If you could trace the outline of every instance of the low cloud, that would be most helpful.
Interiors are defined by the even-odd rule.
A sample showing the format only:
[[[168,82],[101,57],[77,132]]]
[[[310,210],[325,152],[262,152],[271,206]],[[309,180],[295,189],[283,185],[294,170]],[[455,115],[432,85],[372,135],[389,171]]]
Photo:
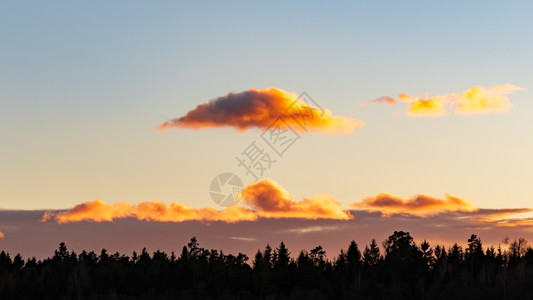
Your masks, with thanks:
[[[219,210],[209,207],[196,209],[183,204],[175,203],[167,204],[159,201],[143,202],[137,204],[121,203],[107,204],[99,199],[76,205],[74,208],[63,212],[55,213],[46,212],[42,218],[43,222],[53,219],[59,224],[84,221],[91,221],[95,222],[112,221],[116,219],[133,218],[146,221],[171,222],[198,221],[222,221],[227,222],[252,221],[258,219],[255,213],[239,206],[235,206]]]
[[[251,184],[242,191],[243,202],[255,210],[260,217],[271,218],[292,218],[315,219],[323,218],[326,219],[332,219],[347,220],[352,218],[349,212],[342,210],[340,202],[333,198],[328,196],[320,196],[305,198],[300,201],[295,201],[293,196],[290,195],[286,190],[271,179],[264,179]]]
[[[408,198],[403,198],[386,193],[381,193],[376,196],[364,198],[361,202],[352,203],[353,208],[370,212],[379,212],[384,216],[389,216],[397,214],[404,215],[412,215],[422,217],[426,217],[436,215],[445,212],[451,212],[460,211],[467,212],[476,211],[477,209],[472,203],[467,200],[446,194],[444,198],[438,198],[421,194]]]
[[[426,95],[422,97],[413,96],[403,93],[396,98],[388,97],[383,97],[367,102],[362,103],[362,105],[371,104],[384,104],[393,105],[406,102],[407,106],[405,114],[411,117],[440,117],[452,112],[459,115],[502,113],[509,111],[512,106],[512,104],[506,95],[518,91],[525,89],[511,84],[505,84],[486,88],[475,86],[461,93],[452,93],[441,96],[436,96]]]
[[[321,244],[328,253],[338,253],[339,249],[344,249],[352,238],[363,247],[374,238],[380,242],[396,230],[409,231],[418,242],[425,238],[434,246],[438,244],[451,245],[456,242],[465,244],[472,233],[481,237],[484,246],[498,245],[505,236],[522,237],[533,242],[533,232],[531,225],[526,225],[530,220],[533,210],[528,208],[515,208],[485,209],[481,208],[475,211],[465,211],[443,212],[437,215],[422,217],[412,215],[396,214],[385,217],[380,212],[368,212],[364,210],[350,210],[353,219],[347,220],[285,218],[281,219],[259,218],[252,222],[219,222],[215,224],[206,222],[152,222],[140,221],[135,218],[116,219],[112,222],[73,222],[66,226],[53,221],[43,223],[39,221],[45,212],[40,210],[0,210],[0,226],[7,237],[0,241],[1,249],[13,253],[19,253],[25,257],[35,256],[39,259],[49,257],[62,240],[74,251],[93,250],[105,248],[110,252],[130,253],[145,247],[150,251],[163,250],[167,252],[176,251],[176,247],[187,243],[192,236],[197,236],[203,246],[213,245],[227,253],[246,253],[251,257],[268,243],[274,246],[283,240],[290,249],[310,249]],[[253,237],[257,240],[246,240]],[[16,230],[16,234],[10,234]]]
[[[306,198],[297,202],[286,190],[270,179],[266,179],[251,184],[242,190],[243,204],[248,207],[234,206],[218,210],[212,207],[200,208],[192,208],[186,205],[173,202],[169,204],[158,201],[144,202],[132,204],[122,202],[107,204],[99,199],[76,205],[71,209],[59,212],[45,212],[41,218],[42,222],[53,220],[60,224],[85,221],[98,222],[110,222],[118,219],[135,218],[142,221],[171,222],[199,221],[203,222],[218,221],[229,223],[245,221],[254,221],[260,218],[289,218],[312,219],[333,219],[346,220],[351,218],[350,214],[340,209],[340,203],[331,197],[325,196]]]
[[[240,241],[249,241],[247,242],[257,241],[257,239],[256,238],[244,237],[243,237],[232,236],[228,238],[230,239]]]
[[[304,234],[316,232],[335,231],[339,230],[342,228],[339,226],[308,226],[310,227],[294,228],[287,231],[291,232],[303,234]]]
[[[266,89],[252,89],[238,93],[231,93],[199,105],[184,116],[166,122],[157,128],[161,130],[176,128],[200,129],[207,128],[232,127],[239,131],[243,131],[251,128],[268,129],[274,122],[284,129],[288,127],[300,132],[306,132],[333,134],[349,134],[364,126],[364,122],[353,118],[333,115],[330,110],[314,107],[305,101],[299,99],[297,94],[274,88]]]
[[[513,209],[488,209],[480,210],[478,214],[477,213],[475,219],[478,223],[489,224],[493,226],[506,227],[523,227],[530,228],[533,224],[533,219],[531,216],[527,217],[524,217],[524,213],[525,214],[533,212],[533,209],[527,208],[517,208]]]

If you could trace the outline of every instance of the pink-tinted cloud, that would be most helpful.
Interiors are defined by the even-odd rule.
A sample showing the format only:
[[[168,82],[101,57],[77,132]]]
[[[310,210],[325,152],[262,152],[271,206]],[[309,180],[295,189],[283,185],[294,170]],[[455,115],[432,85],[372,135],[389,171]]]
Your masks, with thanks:
[[[463,211],[465,212],[476,211],[477,209],[470,201],[446,194],[444,198],[438,198],[421,194],[419,194],[413,197],[403,198],[386,193],[381,193],[376,196],[364,198],[361,202],[352,203],[352,208],[364,210],[370,212],[379,212],[385,216],[390,216],[395,214],[412,215],[423,217],[431,216],[446,212]]]
[[[362,106],[370,104],[381,104],[392,105],[396,104],[397,100],[394,98],[386,96],[384,96],[370,101],[361,103],[361,107]]]
[[[476,217],[472,219],[481,224],[490,224],[490,226],[507,227],[520,227],[531,228],[533,225],[533,218],[529,216],[528,218],[523,215],[525,214],[533,212],[533,209],[527,208],[520,208],[516,209],[486,209],[476,215]]]
[[[283,121],[276,124],[282,127],[290,127],[297,131],[332,134],[349,134],[364,126],[364,122],[353,118],[333,115],[330,110],[313,107],[308,103],[300,99],[297,94],[274,88],[266,89],[252,89],[238,93],[231,93],[199,105],[194,109],[189,111],[185,116],[166,122],[157,128],[161,130],[176,128],[184,128],[195,129],[229,127],[242,131],[252,128],[267,129],[277,120]]]

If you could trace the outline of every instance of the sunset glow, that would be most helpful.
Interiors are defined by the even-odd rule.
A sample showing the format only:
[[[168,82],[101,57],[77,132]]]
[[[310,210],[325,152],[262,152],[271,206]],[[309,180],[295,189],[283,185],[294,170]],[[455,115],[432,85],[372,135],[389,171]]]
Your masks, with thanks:
[[[533,38],[533,1],[290,1],[66,1],[5,1],[0,12],[0,275],[0,300],[31,299],[370,299],[420,300],[425,299],[533,299],[533,207],[531,188],[533,173]]]

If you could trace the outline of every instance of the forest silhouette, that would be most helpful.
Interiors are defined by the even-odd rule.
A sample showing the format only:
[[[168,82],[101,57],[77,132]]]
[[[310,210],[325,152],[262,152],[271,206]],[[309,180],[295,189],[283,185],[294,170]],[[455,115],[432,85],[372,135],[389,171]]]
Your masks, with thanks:
[[[50,258],[39,260],[32,258],[25,260],[18,254],[13,257],[4,251],[0,252],[0,299],[512,299],[516,298],[533,299],[533,250],[524,239],[505,239],[502,246],[484,248],[481,239],[473,233],[464,248],[457,243],[449,247],[437,245],[433,247],[425,240],[418,246],[408,232],[396,231],[379,246],[375,239],[362,249],[354,240],[348,243],[346,249],[328,259],[321,245],[309,250],[301,250],[293,255],[282,241],[275,249],[269,245],[258,251],[252,259],[241,253],[234,255],[202,248],[195,237],[177,254],[173,252],[169,254],[158,250],[150,254],[146,249],[128,256],[117,252],[112,254],[103,248],[100,253],[83,251],[79,254],[68,250],[66,243],[61,243]]]

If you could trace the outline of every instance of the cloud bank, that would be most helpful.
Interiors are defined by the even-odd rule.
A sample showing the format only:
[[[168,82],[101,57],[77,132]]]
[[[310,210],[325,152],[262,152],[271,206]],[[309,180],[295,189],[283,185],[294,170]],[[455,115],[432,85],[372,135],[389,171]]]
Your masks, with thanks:
[[[495,113],[503,113],[509,111],[512,106],[512,104],[506,95],[524,89],[515,85],[509,84],[505,84],[486,88],[475,86],[459,94],[455,93],[448,94],[441,96],[431,96],[417,97],[402,93],[397,98],[387,97],[381,97],[368,102],[362,103],[362,105],[371,104],[382,104],[393,105],[401,103],[407,104],[405,114],[411,117],[440,117],[446,115],[450,111],[458,115],[488,114]]]
[[[239,131],[243,131],[252,128],[267,129],[278,120],[282,121],[275,124],[285,128],[289,127],[300,132],[306,132],[333,134],[349,134],[364,126],[364,122],[353,118],[342,116],[336,116],[329,110],[313,106],[299,98],[297,94],[274,88],[266,89],[252,89],[238,93],[231,93],[199,105],[182,117],[171,120],[159,126],[158,129],[162,130],[174,128],[200,129],[207,128],[232,127]]]
[[[533,209],[529,208],[516,208],[514,209],[485,209],[479,211],[475,218],[477,222],[486,224],[490,224],[491,226],[506,227],[520,227],[530,229],[533,224],[533,217],[525,217],[524,214],[533,212]]]
[[[477,209],[472,203],[467,200],[456,197],[446,194],[444,199],[438,198],[421,194],[415,196],[410,198],[403,198],[386,193],[381,193],[376,196],[364,198],[361,202],[352,203],[352,208],[363,210],[370,212],[379,212],[384,216],[388,217],[395,214],[408,215],[423,217],[433,216],[445,212],[453,212],[457,211],[468,212],[476,211]]]
[[[396,214],[386,217],[378,212],[368,212],[364,210],[350,210],[353,219],[347,220],[283,218],[279,219],[259,218],[252,222],[216,222],[216,224],[203,222],[154,222],[140,221],[134,218],[117,219],[112,222],[74,222],[67,224],[60,224],[51,221],[43,223],[39,221],[45,211],[9,210],[0,210],[0,228],[10,228],[9,232],[4,231],[6,238],[0,241],[1,248],[14,254],[19,253],[25,257],[37,256],[38,259],[48,257],[57,247],[60,242],[65,242],[72,250],[98,250],[105,248],[111,253],[117,251],[128,253],[146,247],[149,252],[157,250],[176,251],[193,236],[197,236],[203,246],[214,245],[228,253],[244,252],[252,257],[258,249],[263,249],[267,243],[277,245],[283,240],[290,249],[311,249],[321,244],[328,253],[338,253],[339,249],[344,249],[352,238],[364,247],[374,237],[379,243],[396,230],[409,231],[417,240],[427,239],[434,247],[437,243],[449,245],[458,242],[466,243],[471,234],[479,234],[485,246],[499,244],[505,236],[522,237],[533,242],[531,209],[514,208],[490,209],[481,208],[477,211],[467,212],[459,211],[442,213],[428,217],[400,214]]]
[[[339,202],[331,197],[323,196],[307,198],[297,202],[286,190],[271,179],[264,179],[251,184],[243,189],[242,194],[243,204],[248,207],[234,206],[218,210],[212,207],[200,208],[192,208],[186,205],[173,202],[169,204],[159,201],[143,202],[136,204],[120,202],[108,205],[99,199],[79,204],[68,210],[60,212],[47,212],[42,215],[41,222],[53,220],[60,224],[74,222],[89,221],[96,222],[113,221],[118,219],[133,218],[144,221],[169,222],[202,221],[200,222],[219,221],[229,223],[245,221],[254,221],[260,218],[288,218],[311,219],[329,219],[346,220],[352,218],[349,213],[341,210]]]
[[[106,204],[102,200],[98,199],[77,205],[73,208],[56,214],[52,213],[45,213],[42,218],[42,222],[53,219],[60,224],[84,221],[91,221],[95,222],[112,221],[117,219],[132,218],[145,221],[171,222],[198,221],[221,221],[228,222],[251,221],[256,220],[257,216],[253,212],[238,206],[231,207],[218,211],[214,208],[209,207],[196,209],[183,204],[175,203],[166,204],[160,201],[142,202],[138,204],[132,204],[121,202],[110,204]]]

